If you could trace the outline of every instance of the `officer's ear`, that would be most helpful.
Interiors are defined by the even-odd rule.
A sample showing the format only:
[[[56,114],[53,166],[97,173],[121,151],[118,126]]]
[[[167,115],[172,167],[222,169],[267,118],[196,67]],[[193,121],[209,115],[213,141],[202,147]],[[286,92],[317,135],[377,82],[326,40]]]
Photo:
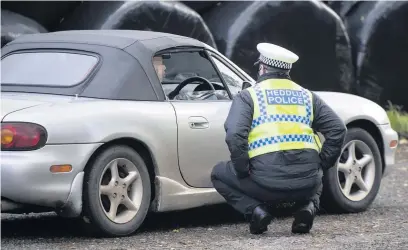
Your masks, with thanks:
[[[243,90],[252,86],[251,83],[250,83],[246,81],[245,80],[242,84],[242,90]]]

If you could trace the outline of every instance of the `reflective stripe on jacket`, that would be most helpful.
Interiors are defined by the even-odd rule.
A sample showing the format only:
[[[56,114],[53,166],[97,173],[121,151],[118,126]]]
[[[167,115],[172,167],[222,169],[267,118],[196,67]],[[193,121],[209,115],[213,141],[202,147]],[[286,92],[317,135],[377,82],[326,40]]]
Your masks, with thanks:
[[[314,132],[312,128],[313,116],[313,103],[312,93],[308,90],[303,88],[294,82],[288,79],[267,79],[248,89],[254,104],[253,116],[251,128],[248,138],[249,157],[252,158],[259,155],[277,151],[299,149],[313,149],[319,152],[321,147],[320,141],[318,137]]]

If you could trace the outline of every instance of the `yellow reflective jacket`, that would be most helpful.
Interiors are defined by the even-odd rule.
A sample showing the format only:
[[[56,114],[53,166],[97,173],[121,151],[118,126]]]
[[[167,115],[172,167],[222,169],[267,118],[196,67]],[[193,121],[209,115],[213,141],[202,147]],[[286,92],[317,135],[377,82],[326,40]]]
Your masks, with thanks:
[[[308,90],[303,88],[294,82],[288,79],[267,79],[248,89],[254,104],[254,109],[251,130],[248,137],[249,151],[249,157],[252,158],[259,155],[277,151],[299,149],[313,149],[320,152],[321,145],[320,140],[311,127],[313,120],[313,112],[312,93]]]

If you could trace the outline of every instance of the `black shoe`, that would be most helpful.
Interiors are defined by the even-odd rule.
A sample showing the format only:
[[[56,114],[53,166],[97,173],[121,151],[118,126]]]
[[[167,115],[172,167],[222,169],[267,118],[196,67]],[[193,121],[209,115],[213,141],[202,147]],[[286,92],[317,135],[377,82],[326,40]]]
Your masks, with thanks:
[[[295,215],[295,218],[292,225],[292,233],[302,234],[309,233],[313,225],[314,218],[317,211],[317,210],[313,202],[310,202],[310,203],[301,208]]]
[[[253,211],[250,222],[250,233],[253,234],[261,234],[266,231],[267,231],[267,227],[270,223],[272,219],[272,217],[265,207],[261,205],[256,207]]]

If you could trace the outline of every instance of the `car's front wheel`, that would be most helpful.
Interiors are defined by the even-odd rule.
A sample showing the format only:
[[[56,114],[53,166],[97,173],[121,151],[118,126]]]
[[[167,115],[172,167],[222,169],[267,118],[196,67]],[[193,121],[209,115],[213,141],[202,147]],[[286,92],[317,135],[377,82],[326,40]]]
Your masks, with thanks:
[[[84,202],[83,211],[86,222],[92,227],[92,231],[100,233],[106,236],[121,236],[128,235],[136,231],[143,222],[146,216],[150,205],[151,189],[150,180],[147,168],[143,160],[139,154],[132,149],[126,146],[114,146],[106,149],[96,157],[85,173],[84,188]]]
[[[350,212],[352,213],[364,211],[369,207],[377,195],[381,183],[382,175],[382,163],[379,149],[373,137],[366,131],[360,128],[350,128],[347,133],[345,141],[343,146],[342,153],[335,167],[332,168],[325,172],[324,181],[324,188],[322,200],[323,207],[327,210],[334,212]]]

